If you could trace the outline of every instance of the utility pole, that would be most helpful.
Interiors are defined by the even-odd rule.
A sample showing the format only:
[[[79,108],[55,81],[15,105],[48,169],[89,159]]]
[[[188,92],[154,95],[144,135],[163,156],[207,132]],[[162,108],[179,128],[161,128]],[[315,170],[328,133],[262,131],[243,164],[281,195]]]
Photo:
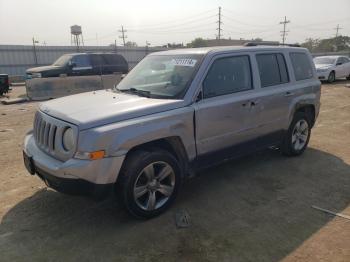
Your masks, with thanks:
[[[339,44],[338,42],[339,30],[343,29],[341,28],[340,27],[338,23],[336,28],[333,29],[336,30],[335,39],[334,51],[337,51],[338,49],[338,44]]]
[[[115,53],[117,53],[117,40],[115,39],[114,43]]]
[[[128,31],[126,30],[124,30],[123,26],[120,27],[123,29],[119,30],[118,31],[122,33],[121,37],[120,35],[119,38],[123,39],[123,44],[125,47],[125,39],[128,37],[124,34]]]
[[[35,65],[38,65],[38,61],[37,57],[36,48],[35,44],[40,42],[36,40],[35,40],[34,36],[32,39],[33,46],[33,50]]]
[[[335,38],[339,37],[338,36],[339,30],[343,29],[341,28],[340,27],[338,23],[336,28],[333,29],[336,30]]]
[[[221,12],[221,7],[219,7],[218,19],[217,24],[218,22],[218,26],[217,31],[218,29],[217,39],[220,40],[222,36],[222,32],[221,34],[222,30],[221,25],[222,25]]]
[[[282,35],[282,44],[286,44],[285,43],[286,36],[289,31],[286,30],[286,26],[289,22],[290,24],[290,20],[287,20],[285,15],[284,20],[285,21],[281,21],[280,24],[283,24],[283,31],[281,31]]]
[[[146,39],[145,53],[146,56],[149,52],[149,48],[150,44]]]

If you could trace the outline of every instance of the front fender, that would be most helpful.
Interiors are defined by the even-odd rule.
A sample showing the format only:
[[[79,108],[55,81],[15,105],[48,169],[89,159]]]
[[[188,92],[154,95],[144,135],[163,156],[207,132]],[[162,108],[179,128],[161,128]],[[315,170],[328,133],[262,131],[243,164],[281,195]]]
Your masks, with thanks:
[[[90,152],[98,150],[106,150],[107,156],[119,156],[127,154],[127,152],[136,146],[141,145],[156,140],[169,137],[179,137],[181,140],[184,146],[189,159],[193,159],[196,155],[193,122],[194,109],[190,107],[186,107],[132,119],[82,131],[79,135],[78,150],[85,152]]]

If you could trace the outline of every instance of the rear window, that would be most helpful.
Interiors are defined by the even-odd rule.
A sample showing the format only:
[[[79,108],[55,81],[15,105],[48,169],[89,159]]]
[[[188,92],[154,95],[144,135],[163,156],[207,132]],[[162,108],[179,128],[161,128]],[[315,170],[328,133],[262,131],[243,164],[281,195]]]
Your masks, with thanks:
[[[272,54],[258,54],[256,57],[258,65],[261,84],[262,87],[265,87],[287,83],[289,80],[287,69],[284,57],[281,53],[274,53]]]
[[[290,53],[290,56],[292,64],[294,71],[295,79],[298,81],[313,78],[313,70],[308,56],[304,53],[300,53],[294,52],[296,53]]]

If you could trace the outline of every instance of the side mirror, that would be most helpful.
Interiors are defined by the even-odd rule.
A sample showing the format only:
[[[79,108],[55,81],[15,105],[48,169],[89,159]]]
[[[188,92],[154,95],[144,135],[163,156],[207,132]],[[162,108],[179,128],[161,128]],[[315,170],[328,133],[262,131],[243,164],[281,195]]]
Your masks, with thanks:
[[[337,65],[335,66],[342,65],[342,62],[339,62],[335,64]]]

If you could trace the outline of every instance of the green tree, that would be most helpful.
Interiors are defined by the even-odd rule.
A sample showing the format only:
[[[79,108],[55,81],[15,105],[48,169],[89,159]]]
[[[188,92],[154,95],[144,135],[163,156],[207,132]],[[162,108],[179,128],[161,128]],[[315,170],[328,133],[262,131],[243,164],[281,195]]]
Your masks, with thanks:
[[[197,38],[195,39],[190,43],[187,44],[187,47],[194,47],[192,48],[199,47],[206,47],[207,45],[206,39],[205,41],[203,38]]]
[[[302,46],[307,48],[312,52],[322,52],[343,51],[350,51],[350,37],[348,36],[339,36],[337,37],[325,39],[317,39],[307,38],[305,42],[301,44]]]

